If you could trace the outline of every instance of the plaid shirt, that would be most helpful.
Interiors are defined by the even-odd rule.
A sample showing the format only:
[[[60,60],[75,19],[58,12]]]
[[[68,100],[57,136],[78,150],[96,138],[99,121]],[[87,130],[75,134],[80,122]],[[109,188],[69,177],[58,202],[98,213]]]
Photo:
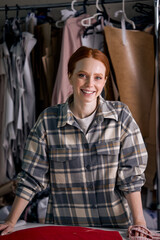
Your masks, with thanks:
[[[106,101],[100,96],[99,104],[96,115],[85,135],[69,109],[69,102],[45,109],[41,114],[35,125],[31,131],[25,146],[22,168],[22,172],[18,175],[19,181],[16,194],[21,197],[27,200],[31,200],[35,193],[44,189],[49,186],[51,190],[49,199],[46,219],[46,223],[51,223],[65,225],[72,225],[102,227],[115,227],[126,228],[130,223],[130,212],[124,194],[140,190],[145,181],[144,172],[147,162],[147,152],[139,129],[136,123],[126,105],[120,102]]]

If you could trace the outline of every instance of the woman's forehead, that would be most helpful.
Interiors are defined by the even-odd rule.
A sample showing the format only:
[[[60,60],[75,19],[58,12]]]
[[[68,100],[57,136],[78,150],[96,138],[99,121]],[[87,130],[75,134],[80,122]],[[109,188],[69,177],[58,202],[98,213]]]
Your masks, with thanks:
[[[98,71],[102,72],[106,70],[105,67],[105,65],[100,61],[96,59],[92,58],[84,58],[76,62],[75,67],[75,69],[73,70],[78,71],[90,71],[91,69],[92,73],[94,70],[96,73],[96,71],[100,72]]]

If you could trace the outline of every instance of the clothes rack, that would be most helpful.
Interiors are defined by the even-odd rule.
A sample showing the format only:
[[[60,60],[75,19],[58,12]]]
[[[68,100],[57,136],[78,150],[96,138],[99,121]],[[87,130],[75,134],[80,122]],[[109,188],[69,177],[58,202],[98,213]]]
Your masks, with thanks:
[[[28,5],[18,6],[20,5],[13,6],[9,6],[5,5],[4,7],[0,7],[0,11],[5,11],[5,10],[9,11],[13,10],[14,11],[18,9],[19,10],[26,10],[44,8],[56,8],[71,7],[71,2],[67,2],[65,3],[61,3],[45,4],[32,5]],[[104,0],[103,4],[116,3],[120,3],[123,1],[119,0]],[[88,6],[91,5],[95,5],[95,1],[89,1],[85,4]],[[75,6],[83,6],[83,1],[79,2],[75,2]],[[136,2],[138,1],[132,0],[128,0],[125,2]],[[140,1],[144,1],[146,0],[142,0]]]
[[[160,99],[159,98],[159,65],[158,61],[159,41],[159,0],[153,0],[155,17],[155,72],[156,92],[156,114],[157,112],[156,120],[157,132],[156,136],[157,138],[156,140],[157,144],[156,148],[157,152],[157,211],[158,215],[157,219],[158,223],[158,230],[160,230],[160,128],[159,124],[160,120],[159,115],[160,115],[159,106]],[[34,10],[42,8],[60,8],[71,7],[71,2],[62,3],[64,2],[59,3],[57,2],[58,3],[46,4],[26,5],[21,6],[17,5],[13,6],[9,6],[5,5],[4,7],[0,7],[0,11],[4,11],[29,10]],[[104,0],[102,4],[120,3],[123,1],[121,0]],[[83,1],[77,1],[76,3],[75,1],[75,6],[83,6]],[[86,5],[88,6],[91,5],[95,5],[95,1],[87,1]],[[146,0],[137,1],[135,0],[126,0],[127,4],[129,2],[142,2]]]

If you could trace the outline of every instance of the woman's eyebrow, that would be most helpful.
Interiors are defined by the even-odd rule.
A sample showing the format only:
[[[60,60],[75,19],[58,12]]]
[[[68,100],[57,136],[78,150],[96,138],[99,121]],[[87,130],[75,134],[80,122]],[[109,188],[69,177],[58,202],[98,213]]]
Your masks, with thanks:
[[[101,73],[94,73],[94,75],[99,75],[103,76],[103,74]]]

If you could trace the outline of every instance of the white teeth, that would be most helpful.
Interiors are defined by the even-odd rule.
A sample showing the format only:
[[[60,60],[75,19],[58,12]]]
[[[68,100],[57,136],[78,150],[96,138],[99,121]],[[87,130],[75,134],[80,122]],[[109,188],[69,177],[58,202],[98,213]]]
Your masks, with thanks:
[[[81,90],[85,93],[89,93],[88,94],[95,92],[93,91]]]

